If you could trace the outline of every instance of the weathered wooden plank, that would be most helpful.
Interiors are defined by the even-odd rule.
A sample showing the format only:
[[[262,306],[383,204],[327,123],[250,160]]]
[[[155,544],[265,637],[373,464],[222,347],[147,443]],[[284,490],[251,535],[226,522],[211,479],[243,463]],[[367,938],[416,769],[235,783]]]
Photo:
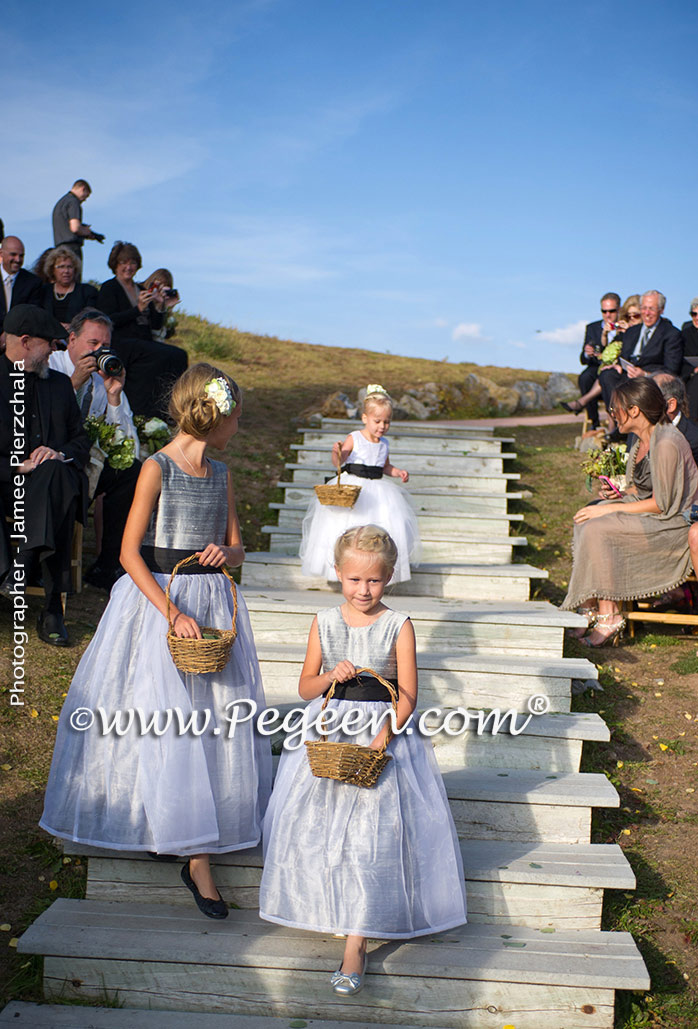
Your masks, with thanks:
[[[506,512],[509,501],[522,499],[522,492],[484,491],[475,487],[471,488],[456,489],[438,486],[417,488],[411,485],[409,492],[412,504],[418,512],[435,513],[442,511],[457,512],[461,510]],[[312,484],[287,481],[278,481],[275,485],[285,491],[285,498],[290,502],[299,503],[306,507],[314,493]]]
[[[345,1003],[330,990],[328,972],[299,975],[284,969],[259,970],[237,969],[232,977],[228,968],[203,969],[196,965],[151,965],[135,970],[131,963],[81,960],[78,965],[51,957],[45,962],[44,985],[47,995],[64,994],[88,998],[99,997],[105,988],[110,992],[118,991],[119,998],[131,1008],[155,1004],[162,1008],[222,1011],[255,1015],[269,1014],[306,1020],[346,1016],[365,1026],[393,1024],[398,1011],[405,1026],[440,1026],[450,1029],[500,1029],[507,1023],[525,1029],[611,1029],[613,1022],[613,990],[520,984],[515,987],[496,983],[432,981],[416,976],[376,982],[376,976],[369,970],[363,992]]]
[[[495,438],[500,439],[504,442],[511,442],[510,438],[494,437],[494,427],[490,425],[471,425],[457,424],[448,420],[444,420],[424,422],[420,421],[394,420],[391,423],[391,432],[423,437],[442,436],[457,438]],[[308,427],[316,431],[321,431],[335,433],[344,431],[344,435],[362,426],[359,419],[340,419],[323,417],[321,426]]]
[[[218,1014],[206,1012],[163,1010],[139,1010],[135,1008],[110,1008],[60,1004],[38,1004],[13,1001],[0,1012],[0,1026],[14,1026],[29,1029],[288,1029],[288,1018],[278,1018],[252,1015]],[[308,1029],[371,1029],[366,1021],[330,1021],[313,1019],[307,1021]],[[406,1026],[386,1025],[384,1029],[406,1029]]]
[[[470,472],[453,475],[449,475],[418,471],[411,474],[409,484],[405,487],[409,493],[414,489],[440,487],[454,490],[471,489],[487,490],[506,494],[510,483],[519,483],[520,473],[506,472],[495,474],[473,468]],[[304,483],[315,484],[323,482],[326,476],[332,472],[328,466],[315,467],[297,464],[286,464],[285,469],[292,474],[292,480],[294,484]]]

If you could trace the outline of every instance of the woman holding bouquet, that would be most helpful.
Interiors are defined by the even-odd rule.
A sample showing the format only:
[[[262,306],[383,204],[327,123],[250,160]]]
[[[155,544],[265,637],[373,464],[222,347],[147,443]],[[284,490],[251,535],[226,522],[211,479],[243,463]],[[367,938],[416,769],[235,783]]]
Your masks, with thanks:
[[[613,413],[622,434],[634,433],[638,438],[630,452],[627,468],[627,481],[632,481],[636,464],[648,456],[653,493],[643,500],[630,495],[616,501],[608,500],[581,508],[574,516],[573,566],[567,595],[562,605],[564,610],[582,609],[587,615],[591,632],[582,642],[594,647],[617,641],[626,625],[617,603],[664,593],[683,582],[692,569],[688,541],[689,514],[692,504],[698,502],[698,471],[689,446],[682,434],[668,421],[664,398],[657,384],[646,376],[621,383],[612,395]]]

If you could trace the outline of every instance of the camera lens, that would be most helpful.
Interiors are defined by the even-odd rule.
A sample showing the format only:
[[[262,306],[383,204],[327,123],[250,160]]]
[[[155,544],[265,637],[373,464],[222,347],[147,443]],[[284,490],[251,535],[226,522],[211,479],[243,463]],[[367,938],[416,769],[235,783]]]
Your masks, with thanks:
[[[112,352],[106,349],[98,351],[94,356],[96,357],[98,370],[109,376],[119,376],[123,370],[123,364],[119,358]]]

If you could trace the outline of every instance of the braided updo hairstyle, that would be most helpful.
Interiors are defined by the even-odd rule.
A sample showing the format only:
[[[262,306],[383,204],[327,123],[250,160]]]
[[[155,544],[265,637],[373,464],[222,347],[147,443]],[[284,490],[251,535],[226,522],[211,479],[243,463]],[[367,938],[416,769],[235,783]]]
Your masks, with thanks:
[[[234,380],[224,372],[205,362],[200,362],[188,368],[174,384],[169,401],[169,414],[177,426],[178,430],[199,440],[204,440],[216,427],[223,417],[214,400],[206,395],[205,387],[212,379],[221,378],[227,382],[236,405],[240,404],[242,397],[241,390]]]
[[[391,577],[397,561],[398,554],[397,547],[391,536],[382,528],[373,524],[349,528],[337,538],[334,548],[334,555],[335,565],[340,568],[343,560],[348,552],[354,551],[376,557],[382,561],[387,577]]]

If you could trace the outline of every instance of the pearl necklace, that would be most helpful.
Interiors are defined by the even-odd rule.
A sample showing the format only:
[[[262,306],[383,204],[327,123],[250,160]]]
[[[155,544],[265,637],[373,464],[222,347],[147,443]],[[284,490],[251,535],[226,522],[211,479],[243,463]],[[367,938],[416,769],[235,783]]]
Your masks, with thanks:
[[[61,302],[74,290],[68,289],[65,293],[61,294],[57,291],[55,284],[53,290],[55,299],[59,302]]]

